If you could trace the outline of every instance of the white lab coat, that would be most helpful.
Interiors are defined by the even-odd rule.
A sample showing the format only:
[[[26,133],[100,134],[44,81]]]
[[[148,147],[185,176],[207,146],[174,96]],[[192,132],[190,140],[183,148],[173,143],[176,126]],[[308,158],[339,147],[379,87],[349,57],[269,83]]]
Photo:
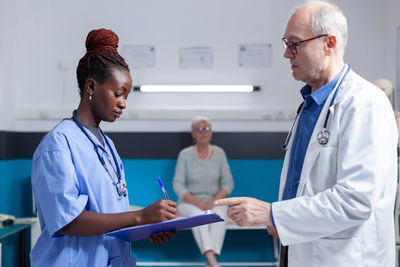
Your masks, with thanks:
[[[333,93],[328,97],[312,134],[303,165],[296,198],[290,200],[275,202],[272,209],[275,223],[282,245],[289,245],[288,267],[323,267],[327,266],[338,267],[350,266],[355,267],[389,267],[395,265],[394,219],[393,215],[397,181],[396,149],[398,134],[393,112],[386,95],[379,89],[350,70],[331,108],[329,106]],[[329,141],[324,147],[319,144],[316,136],[322,129],[328,108],[331,113],[327,128],[331,132]],[[279,198],[281,199],[286,179],[293,137],[288,146],[281,176]]]

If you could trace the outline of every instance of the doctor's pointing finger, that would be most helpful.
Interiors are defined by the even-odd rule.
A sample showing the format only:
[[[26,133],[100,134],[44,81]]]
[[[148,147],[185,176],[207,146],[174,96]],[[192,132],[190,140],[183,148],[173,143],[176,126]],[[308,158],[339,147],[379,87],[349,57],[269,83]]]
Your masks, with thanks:
[[[237,225],[242,226],[272,226],[270,214],[270,203],[253,198],[247,197],[235,197],[231,198],[221,199],[214,202],[216,206],[230,205],[231,206],[228,210],[228,217],[232,219]]]

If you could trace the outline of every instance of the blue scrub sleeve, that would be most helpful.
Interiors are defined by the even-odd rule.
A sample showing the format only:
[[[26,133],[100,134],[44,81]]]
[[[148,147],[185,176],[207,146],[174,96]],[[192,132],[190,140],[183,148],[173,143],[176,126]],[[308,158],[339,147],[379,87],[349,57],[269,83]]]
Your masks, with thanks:
[[[68,150],[66,151],[49,151],[43,152],[34,159],[32,170],[32,184],[35,194],[35,198],[50,236],[54,237],[58,235],[57,231],[61,229],[77,217],[84,209],[88,200],[88,196],[79,193],[79,185],[72,159]]]

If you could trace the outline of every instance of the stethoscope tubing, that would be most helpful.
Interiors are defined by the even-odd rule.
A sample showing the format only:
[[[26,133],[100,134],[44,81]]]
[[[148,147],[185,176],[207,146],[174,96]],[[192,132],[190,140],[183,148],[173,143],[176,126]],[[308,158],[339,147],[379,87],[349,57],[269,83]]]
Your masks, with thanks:
[[[301,111],[304,104],[304,100],[299,106],[296,112],[296,116],[290,128],[290,130],[287,136],[283,145],[282,144],[282,149],[285,150],[287,149],[287,146],[289,142],[292,135],[293,129],[297,120],[298,117]]]
[[[73,117],[75,122],[78,126],[82,132],[83,132],[93,145],[96,153],[101,163],[111,177],[111,175],[108,170],[106,166],[106,164],[99,152],[99,149],[103,151],[103,152],[107,154],[107,152],[103,146],[97,145],[96,144],[89,135],[82,125],[78,119],[76,115],[76,110],[74,110],[73,113]],[[113,158],[114,163],[116,168],[116,172],[118,181],[118,185],[120,183],[122,178],[120,169],[118,167],[118,162],[111,146],[102,130],[100,128],[100,131],[106,144],[110,150]],[[109,162],[111,166],[112,166],[111,162]],[[115,170],[113,166],[114,172]]]
[[[330,115],[330,111],[329,110],[332,105],[333,105],[340,88],[341,88],[343,82],[347,76],[349,71],[350,71],[350,65],[347,65],[347,68],[344,74],[339,79],[339,80],[334,89],[335,91],[330,103],[324,123],[323,128],[324,129],[328,128],[327,127],[327,123]]]
[[[347,76],[351,68],[349,64],[346,64],[345,67],[348,67],[347,68],[343,75],[340,77],[333,90],[335,91],[330,103],[325,119],[324,123],[323,128],[320,133],[324,133],[327,132],[328,134],[328,140],[327,140],[323,143],[322,143],[318,140],[321,145],[325,145],[328,142],[329,138],[329,132],[326,131],[328,121],[330,114],[330,107],[333,105],[336,98],[338,92],[341,87],[343,82]],[[305,101],[303,101],[299,106],[296,112],[296,116],[292,124],[289,132],[282,147],[282,149],[286,151],[290,140],[292,135],[293,129],[300,114],[304,105]]]

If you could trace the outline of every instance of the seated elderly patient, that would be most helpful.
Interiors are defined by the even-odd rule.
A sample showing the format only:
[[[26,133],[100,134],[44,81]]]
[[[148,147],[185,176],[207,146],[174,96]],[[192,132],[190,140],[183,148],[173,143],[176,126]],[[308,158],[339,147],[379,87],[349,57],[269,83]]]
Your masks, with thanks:
[[[179,198],[178,205],[178,209],[183,216],[193,215],[209,209],[220,215],[225,220],[227,216],[227,206],[214,207],[213,202],[218,199],[224,198],[233,190],[233,181],[225,152],[220,147],[210,144],[212,133],[211,124],[208,118],[204,117],[195,117],[192,121],[192,129],[191,133],[195,143],[195,145],[185,148],[179,153],[173,185],[174,190]],[[226,222],[221,222],[193,228],[192,231],[197,244],[202,254],[207,260],[207,266],[219,266],[215,257],[220,254],[226,230]]]

